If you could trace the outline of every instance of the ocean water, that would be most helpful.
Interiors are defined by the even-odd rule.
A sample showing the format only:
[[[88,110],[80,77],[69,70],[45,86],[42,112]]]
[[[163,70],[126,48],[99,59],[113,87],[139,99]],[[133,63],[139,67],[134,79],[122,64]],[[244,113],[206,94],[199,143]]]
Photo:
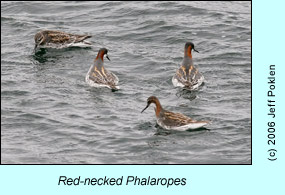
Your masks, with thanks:
[[[251,164],[251,2],[1,2],[1,163],[12,164],[142,164]],[[198,120],[210,120],[211,124],[206,128],[195,131],[185,131],[181,132],[164,130],[157,126],[153,106],[141,113],[146,104],[147,97],[156,95],[165,109],[175,112],[179,112]],[[90,40],[94,47],[88,48],[48,49],[36,54],[33,53],[35,33],[43,29],[51,29],[80,34],[88,34],[93,36]],[[187,41],[192,41],[199,53],[193,52],[194,64],[205,77],[205,82],[198,91],[190,92],[173,87],[171,79],[183,58],[184,46]],[[85,76],[101,47],[106,47],[111,61],[105,60],[105,68],[116,74],[119,78],[120,90],[114,92],[106,88],[92,88],[85,83]]]

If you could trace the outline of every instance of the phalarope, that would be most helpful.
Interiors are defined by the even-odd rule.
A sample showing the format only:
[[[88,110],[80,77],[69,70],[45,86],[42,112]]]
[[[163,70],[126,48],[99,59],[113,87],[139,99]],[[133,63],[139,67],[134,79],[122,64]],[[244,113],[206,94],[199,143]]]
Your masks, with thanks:
[[[156,105],[155,112],[157,120],[157,124],[163,128],[169,130],[175,130],[182,131],[190,129],[195,129],[200,128],[208,124],[210,122],[208,121],[197,121],[190,118],[182,114],[178,113],[174,113],[163,109],[157,97],[153,96],[150,96],[147,100],[147,105],[141,112],[148,108],[151,103],[153,103]]]
[[[192,53],[192,49],[195,51],[199,53],[197,50],[195,50],[194,45],[192,42],[188,42],[185,44],[184,57],[184,58],[180,67],[176,72],[172,79],[172,82],[175,87],[182,87],[189,90],[193,90],[196,89],[203,83],[204,79],[203,75],[197,71],[199,70],[193,66]]]
[[[38,47],[43,48],[63,48],[75,46],[78,47],[90,47],[91,43],[90,43],[84,40],[91,37],[90,35],[79,35],[71,34],[59,31],[51,30],[43,30],[35,34],[34,38],[35,42],[35,46],[34,50],[35,52]]]
[[[88,84],[93,87],[107,87],[111,89],[115,90],[119,89],[119,86],[117,86],[119,81],[118,77],[116,75],[109,71],[104,68],[103,63],[103,58],[105,54],[106,56],[106,57],[110,62],[110,60],[107,54],[108,52],[109,51],[105,48],[101,48],[98,53],[97,56],[94,61],[96,62],[92,65],[91,66],[87,74],[85,79]]]

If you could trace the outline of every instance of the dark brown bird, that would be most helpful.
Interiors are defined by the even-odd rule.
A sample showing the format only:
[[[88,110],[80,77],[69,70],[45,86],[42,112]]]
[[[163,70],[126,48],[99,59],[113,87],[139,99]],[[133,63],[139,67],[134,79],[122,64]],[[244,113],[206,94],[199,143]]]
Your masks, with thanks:
[[[119,89],[119,86],[117,86],[119,81],[118,77],[116,75],[109,71],[105,69],[103,65],[104,61],[104,55],[106,55],[106,57],[109,61],[110,60],[107,54],[108,52],[109,51],[105,48],[101,48],[98,52],[97,56],[94,61],[95,61],[93,65],[92,64],[87,74],[85,79],[88,84],[93,87],[107,87],[111,89],[115,90]]]
[[[192,50],[193,50],[197,52],[200,53],[196,50],[195,50],[194,45],[192,42],[187,42],[185,45],[184,54],[184,58],[180,67],[176,72],[172,79],[172,82],[175,87],[182,87],[189,90],[193,90],[196,89],[203,83],[204,79],[203,75],[200,73],[199,73],[198,69],[194,67],[192,57]]]
[[[34,51],[35,49],[35,52],[38,47],[43,48],[63,48],[75,46],[76,47],[90,47],[91,43],[84,41],[92,36],[88,35],[78,35],[52,30],[43,30],[35,34],[34,38],[35,42],[35,46]]]
[[[200,128],[208,124],[210,122],[208,121],[197,121],[190,118],[180,113],[174,113],[163,109],[157,97],[153,96],[150,96],[147,100],[147,105],[142,111],[142,112],[149,107],[150,104],[153,103],[156,105],[155,111],[157,122],[158,125],[165,129],[170,130],[175,130],[182,131],[190,129],[195,129]]]

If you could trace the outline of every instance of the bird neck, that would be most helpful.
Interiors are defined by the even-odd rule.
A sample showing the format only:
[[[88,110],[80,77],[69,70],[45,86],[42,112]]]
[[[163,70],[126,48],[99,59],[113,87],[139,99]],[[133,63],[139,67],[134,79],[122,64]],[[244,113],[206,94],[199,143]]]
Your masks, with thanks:
[[[193,62],[192,58],[190,58],[187,56],[185,56],[183,60],[182,65],[183,67],[184,65],[185,69],[189,69],[192,65],[193,67]]]
[[[185,49],[184,53],[184,57],[190,57],[188,58],[192,59],[192,47],[190,46],[186,49]]]
[[[155,110],[156,114],[157,118],[162,110],[162,107],[159,101],[160,100],[155,100],[154,103],[156,106]]]
[[[96,57],[95,62],[93,67],[95,67],[99,70],[104,69],[103,64],[103,60],[100,58],[97,59]]]
[[[99,51],[95,60],[101,59],[103,62],[104,52],[102,50],[100,53]]]

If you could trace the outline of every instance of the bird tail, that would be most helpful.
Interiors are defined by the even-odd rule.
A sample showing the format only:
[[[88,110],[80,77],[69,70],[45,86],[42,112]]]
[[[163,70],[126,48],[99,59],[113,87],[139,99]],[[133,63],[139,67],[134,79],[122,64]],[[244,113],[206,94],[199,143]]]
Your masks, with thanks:
[[[74,42],[81,42],[87,39],[93,37],[90,35],[86,35],[78,37],[76,41]]]
[[[119,87],[114,85],[115,84],[111,84],[109,85],[112,90],[112,91],[116,91],[119,90]]]

